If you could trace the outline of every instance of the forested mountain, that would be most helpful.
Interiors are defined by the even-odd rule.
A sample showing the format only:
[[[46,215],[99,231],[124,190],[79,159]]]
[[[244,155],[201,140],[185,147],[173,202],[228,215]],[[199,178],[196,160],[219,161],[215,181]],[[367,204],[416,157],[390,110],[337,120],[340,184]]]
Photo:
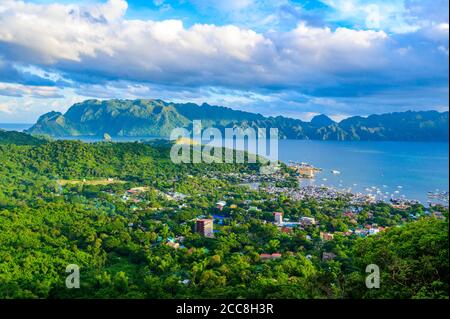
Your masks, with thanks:
[[[357,116],[348,118],[338,123],[323,115],[319,115],[313,118],[311,122],[279,116],[275,117],[265,117],[260,114],[239,111],[224,107],[205,104],[199,105],[192,103],[181,104],[164,102],[160,100],[110,100],[106,101],[88,100],[81,103],[74,104],[66,113],[52,112],[42,115],[34,126],[27,131],[32,134],[45,134],[58,137],[69,136],[102,136],[106,133],[112,136],[157,136],[168,137],[172,129],[179,127],[189,128],[194,120],[202,120],[203,127],[213,126],[222,129],[229,127],[259,127],[264,128],[273,127],[279,129],[280,138],[326,140],[341,140],[356,141],[360,140],[427,141],[448,141],[448,112],[440,113],[436,111],[407,112],[372,115],[366,118]]]

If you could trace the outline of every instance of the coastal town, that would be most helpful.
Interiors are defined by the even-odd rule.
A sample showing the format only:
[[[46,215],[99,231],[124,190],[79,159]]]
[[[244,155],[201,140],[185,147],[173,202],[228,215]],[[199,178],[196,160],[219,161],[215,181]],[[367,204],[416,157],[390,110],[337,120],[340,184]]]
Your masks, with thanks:
[[[307,258],[318,258],[324,262],[334,260],[339,254],[331,249],[324,249],[324,244],[340,238],[356,239],[379,234],[392,227],[399,227],[403,224],[425,217],[433,217],[437,219],[445,220],[444,211],[449,208],[444,205],[429,205],[428,209],[416,201],[402,198],[386,200],[374,198],[371,194],[354,193],[329,187],[312,185],[302,186],[295,184],[311,175],[305,171],[310,169],[317,173],[320,169],[302,164],[302,168],[277,167],[272,174],[209,172],[199,181],[217,183],[221,180],[226,180],[230,187],[216,186],[216,195],[201,210],[197,205],[200,197],[210,198],[210,194],[204,189],[194,187],[190,184],[200,182],[193,176],[187,175],[186,180],[175,179],[170,187],[163,189],[157,189],[147,185],[141,185],[127,189],[123,192],[105,191],[105,200],[116,207],[118,200],[127,206],[132,217],[128,227],[139,228],[145,232],[149,231],[148,223],[167,228],[167,236],[157,236],[154,245],[165,245],[174,249],[185,249],[186,231],[176,232],[180,225],[188,227],[192,232],[210,240],[223,236],[222,232],[232,226],[236,227],[251,220],[262,227],[268,225],[276,231],[272,240],[279,237],[287,239],[301,238]],[[271,248],[259,252],[260,261],[264,261],[282,258],[296,252],[284,249],[280,250]],[[284,209],[291,205],[307,206],[303,213]],[[177,183],[190,185],[185,193],[178,190]],[[124,182],[109,178],[109,184],[124,185]],[[159,205],[153,205],[156,198]],[[271,209],[280,208],[286,212]]]
[[[407,242],[414,264],[416,251],[423,251],[427,259],[438,258],[448,245],[445,241],[445,227],[448,223],[448,206],[439,203],[428,205],[404,198],[400,191],[387,199],[378,195],[377,187],[358,193],[345,188],[322,185],[320,176],[324,171],[303,162],[300,170],[280,162],[273,165],[245,164],[175,164],[170,160],[168,147],[143,143],[85,143],[77,141],[54,141],[38,146],[3,146],[1,173],[6,177],[0,180],[0,225],[8,228],[2,234],[4,241],[12,244],[4,246],[2,266],[11,269],[8,276],[22,276],[13,270],[23,263],[24,250],[38,260],[39,273],[47,273],[50,268],[52,275],[43,279],[52,290],[44,291],[34,284],[12,289],[14,296],[22,293],[31,286],[33,296],[90,297],[170,298],[179,297],[270,298],[275,296],[299,298],[339,298],[349,291],[363,295],[365,290],[353,288],[364,284],[364,268],[376,252],[378,263],[385,263],[385,247],[403,261],[403,251],[396,251],[398,242]],[[81,264],[84,270],[84,289],[66,291],[60,275],[67,264]],[[17,249],[17,236],[21,236],[26,244]],[[305,170],[314,170],[314,177],[308,175]],[[36,254],[36,247],[44,247]],[[419,235],[420,241],[412,240]]]

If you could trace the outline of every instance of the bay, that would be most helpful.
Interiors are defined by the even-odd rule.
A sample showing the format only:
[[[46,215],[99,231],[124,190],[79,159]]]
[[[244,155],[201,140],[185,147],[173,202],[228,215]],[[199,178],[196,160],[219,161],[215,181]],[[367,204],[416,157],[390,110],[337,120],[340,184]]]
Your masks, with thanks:
[[[279,140],[279,159],[285,162],[294,161],[306,162],[322,169],[313,180],[304,180],[303,184],[311,184],[331,186],[338,188],[351,188],[353,192],[374,193],[376,188],[382,193],[378,196],[391,196],[391,194],[398,198],[404,196],[409,199],[415,199],[424,203],[428,202],[427,192],[448,191],[449,185],[449,143],[417,142],[352,142],[330,141]],[[332,170],[339,171],[339,174],[334,174]]]

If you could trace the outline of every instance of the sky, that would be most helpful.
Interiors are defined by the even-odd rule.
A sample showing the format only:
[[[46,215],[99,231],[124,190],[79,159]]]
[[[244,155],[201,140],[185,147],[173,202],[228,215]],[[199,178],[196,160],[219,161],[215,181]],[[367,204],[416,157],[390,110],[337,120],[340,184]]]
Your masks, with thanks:
[[[355,115],[364,115],[411,110],[448,110],[449,34],[449,0],[393,0],[389,1],[343,0],[126,0],[0,0],[0,123],[34,123],[40,115],[50,111],[64,112],[74,103],[88,99],[123,99],[152,98],[175,102],[209,103],[272,116],[280,115],[307,120],[318,114],[326,114],[336,120]]]

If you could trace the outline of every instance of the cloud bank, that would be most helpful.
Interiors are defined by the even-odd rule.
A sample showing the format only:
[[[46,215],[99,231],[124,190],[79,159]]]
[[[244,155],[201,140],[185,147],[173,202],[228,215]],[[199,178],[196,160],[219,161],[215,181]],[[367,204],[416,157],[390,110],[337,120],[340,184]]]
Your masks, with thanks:
[[[149,20],[127,18],[128,3],[123,0],[113,0],[89,5],[73,4],[39,4],[13,0],[2,0],[0,4],[0,96],[0,102],[7,97],[75,98],[84,96],[105,98],[126,96],[153,97],[159,92],[165,92],[164,99],[187,100],[206,100],[269,114],[287,114],[297,117],[313,112],[324,112],[335,116],[352,113],[361,114],[384,112],[393,107],[399,110],[410,108],[443,108],[448,93],[448,20],[404,19],[398,23],[414,27],[395,30],[391,22],[387,28],[357,28],[345,26],[313,25],[299,18],[295,27],[288,30],[269,29],[264,32],[258,32],[244,26],[197,23],[187,26],[181,19]],[[349,1],[333,1],[328,4],[338,15],[352,16],[368,11]],[[225,10],[244,10],[254,5],[254,1],[212,2]],[[423,101],[407,101],[411,90],[423,92]],[[417,5],[413,7],[423,16],[427,15]],[[373,109],[376,99],[385,104]],[[230,95],[248,97],[231,99]]]

